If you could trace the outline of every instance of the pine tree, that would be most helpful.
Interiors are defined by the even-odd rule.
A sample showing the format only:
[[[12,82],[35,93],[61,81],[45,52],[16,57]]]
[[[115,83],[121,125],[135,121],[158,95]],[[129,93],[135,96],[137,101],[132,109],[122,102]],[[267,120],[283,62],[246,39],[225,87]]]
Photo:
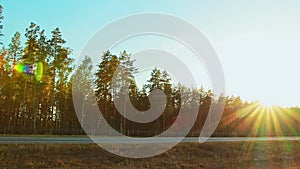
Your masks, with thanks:
[[[163,89],[161,78],[161,73],[160,69],[154,68],[151,73],[150,75],[150,79],[146,82],[148,82],[147,87],[149,89],[149,93],[150,92],[155,89]]]
[[[63,103],[64,93],[66,93],[67,88],[67,84],[70,74],[72,70],[72,65],[73,59],[70,58],[71,50],[70,48],[64,46],[66,42],[63,38],[59,28],[55,28],[51,33],[52,33],[52,37],[50,41],[50,52],[52,57],[48,60],[50,60],[50,68],[49,68],[52,74],[52,83],[51,81],[52,89],[51,87],[52,93],[51,114],[54,119],[52,119],[55,123],[55,130],[57,133],[60,125],[60,121],[61,113],[63,110]]]
[[[10,120],[8,126],[8,131],[12,133],[13,133],[15,126],[20,123],[18,115],[19,117],[20,113],[19,110],[20,100],[15,99],[20,97],[23,90],[22,89],[23,84],[19,83],[23,80],[23,76],[22,76],[16,72],[15,73],[14,67],[20,60],[23,54],[23,50],[21,45],[20,36],[21,36],[19,32],[16,32],[13,37],[10,44],[8,46],[6,59],[8,64],[7,65],[6,69],[8,73],[11,78],[10,85],[9,101],[8,106],[8,110],[10,113]]]
[[[49,114],[49,108],[51,104],[51,94],[52,96],[51,83],[53,87],[52,78],[52,74],[50,70],[49,70],[51,54],[50,41],[45,35],[45,30],[43,30],[39,32],[38,44],[39,48],[38,53],[36,59],[38,63],[42,63],[43,67],[43,75],[41,80],[37,82],[36,81],[37,92],[36,97],[41,98],[37,100],[38,109],[37,107],[37,113],[35,117],[36,123],[36,125],[39,131],[39,133],[46,133],[49,122],[51,119]]]
[[[87,117],[86,113],[92,113],[90,112],[85,112],[84,107],[84,105],[87,105],[88,98],[92,96],[93,94],[93,84],[92,65],[92,61],[89,56],[85,56],[84,60],[82,62],[77,68],[75,72],[71,78],[73,98],[75,98],[75,103],[78,108],[78,110],[82,110],[82,112],[78,114],[78,118],[80,121],[82,125],[87,124],[87,123],[84,118],[86,115]],[[73,117],[76,116],[75,112],[64,110],[61,118],[62,122],[62,125],[67,126],[65,127],[74,125],[78,121]],[[68,119],[71,119],[71,124],[70,121],[68,123]],[[67,92],[65,96],[69,95],[68,94]],[[64,103],[67,104],[67,102]]]
[[[134,79],[134,75],[137,73],[137,69],[133,66],[135,60],[133,60],[131,59],[131,55],[126,53],[126,51],[123,51],[120,55],[119,59],[120,61],[119,69],[122,70],[113,74],[119,78],[119,79],[115,81],[115,86],[112,87],[117,88],[117,93],[115,88],[114,94],[116,94],[125,99],[128,101],[126,95],[127,97],[128,93],[130,98],[130,88],[132,88],[134,90],[132,85],[135,85]],[[123,116],[121,120],[121,132],[126,133],[128,132],[128,120]],[[127,108],[129,102],[125,102],[123,101],[121,102],[122,106],[122,110],[125,114],[128,110],[128,106]]]
[[[12,73],[14,72],[13,67],[14,66],[17,64],[18,61],[19,63],[23,55],[23,49],[21,45],[21,39],[20,41],[21,36],[19,32],[16,32],[13,37],[10,44],[8,46],[8,55],[7,60],[9,67],[7,67],[7,70],[11,71]]]
[[[23,98],[22,103],[20,106],[22,110],[23,126],[23,133],[31,131],[34,133],[35,127],[35,123],[34,125],[35,120],[36,110],[36,100],[37,100],[35,96],[36,92],[36,86],[35,79],[33,76],[29,76],[25,74],[22,74],[23,78],[21,80],[23,85],[22,87],[23,91],[22,98]],[[31,65],[35,64],[38,53],[39,48],[38,43],[38,37],[40,29],[41,28],[34,23],[30,23],[30,26],[26,29],[25,34],[26,39],[24,51],[24,54],[21,59],[22,59],[22,63]]]
[[[119,59],[116,55],[112,55],[109,51],[105,51],[102,56],[102,61],[98,64],[98,69],[95,75],[95,93],[100,110],[102,113],[106,121],[110,124],[117,129],[118,125],[113,125],[113,123],[118,123],[120,118],[117,114],[112,99],[112,94],[114,93],[112,84],[112,80],[115,72],[120,63]]]

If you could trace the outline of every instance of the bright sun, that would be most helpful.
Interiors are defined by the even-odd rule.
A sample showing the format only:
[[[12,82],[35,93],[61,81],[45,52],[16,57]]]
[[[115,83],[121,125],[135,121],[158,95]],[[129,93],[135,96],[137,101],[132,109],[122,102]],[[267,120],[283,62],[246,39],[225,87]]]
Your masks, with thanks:
[[[287,133],[297,133],[297,129],[296,127],[299,122],[300,115],[289,109],[283,108],[279,105],[275,104],[272,102],[259,101],[248,105],[242,109],[238,110],[235,116],[228,115],[224,117],[224,121],[225,125],[236,125],[235,121],[237,120],[241,123],[238,127],[242,129],[249,127],[251,130],[248,136],[261,136],[259,135],[268,136],[283,136]]]
[[[261,106],[265,107],[269,107],[269,108],[277,106],[277,105],[269,101],[265,100],[260,100],[262,101],[259,101],[261,105]]]

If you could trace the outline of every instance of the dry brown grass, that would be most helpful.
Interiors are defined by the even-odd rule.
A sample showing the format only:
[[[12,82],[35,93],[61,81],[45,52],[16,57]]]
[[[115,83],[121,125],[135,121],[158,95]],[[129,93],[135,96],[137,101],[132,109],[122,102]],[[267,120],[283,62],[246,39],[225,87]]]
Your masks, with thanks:
[[[297,165],[300,166],[300,142],[294,141],[270,141],[266,142],[244,142],[222,143],[206,143],[202,144],[192,143],[182,143],[165,153],[154,157],[142,159],[130,159],[117,156],[109,153],[103,150],[96,145],[92,144],[87,145],[56,145],[52,144],[28,145],[0,145],[0,168],[104,168],[121,169],[136,168],[140,169],[147,168],[159,168],[173,169],[193,168],[197,169],[202,168],[275,168],[297,168]]]

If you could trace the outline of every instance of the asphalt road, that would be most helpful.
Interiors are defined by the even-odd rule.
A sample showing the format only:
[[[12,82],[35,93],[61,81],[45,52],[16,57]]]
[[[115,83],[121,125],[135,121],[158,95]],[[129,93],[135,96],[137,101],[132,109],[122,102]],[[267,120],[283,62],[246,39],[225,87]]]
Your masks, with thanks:
[[[89,144],[94,143],[105,144],[128,143],[171,143],[176,142],[179,138],[172,137],[150,138],[144,138],[141,140],[132,140],[127,137],[93,137],[93,141],[91,138],[87,137],[65,136],[53,136],[55,137],[47,136],[0,136],[0,144],[57,144]],[[231,142],[254,141],[272,141],[293,140],[300,140],[300,137],[211,137],[205,142]],[[187,137],[180,142],[190,142],[195,143],[199,142],[199,138],[195,137]]]

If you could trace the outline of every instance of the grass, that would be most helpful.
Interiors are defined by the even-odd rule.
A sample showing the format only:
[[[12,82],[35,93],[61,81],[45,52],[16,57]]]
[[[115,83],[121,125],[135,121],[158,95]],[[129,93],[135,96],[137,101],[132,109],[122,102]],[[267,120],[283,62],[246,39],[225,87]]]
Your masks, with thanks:
[[[81,138],[79,137],[86,138],[90,136],[85,135],[50,135],[42,134],[38,135],[40,134],[25,135],[8,134],[0,134],[0,137],[39,137],[37,138],[43,137],[47,137],[47,138],[51,137],[55,138],[64,137],[77,137]]]
[[[142,159],[132,159],[120,157],[109,153],[103,150],[94,144],[75,145],[52,144],[24,145],[20,144],[16,145],[12,144],[4,145],[0,145],[0,168],[101,168],[106,169],[110,168],[114,169],[137,168],[141,169],[146,168],[171,168],[193,168],[197,169],[202,168],[272,168],[297,168],[300,164],[300,141],[265,141],[261,142],[243,142],[221,143],[206,143],[202,144],[194,143],[182,143],[165,153],[154,157]]]

